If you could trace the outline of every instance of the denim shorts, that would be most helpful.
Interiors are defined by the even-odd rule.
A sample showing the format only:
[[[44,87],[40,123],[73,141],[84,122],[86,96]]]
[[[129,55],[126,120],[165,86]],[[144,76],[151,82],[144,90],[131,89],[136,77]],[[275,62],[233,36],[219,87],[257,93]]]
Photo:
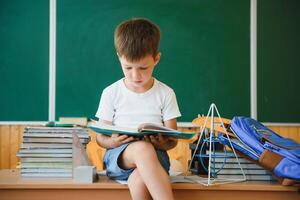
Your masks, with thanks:
[[[106,175],[109,177],[113,179],[120,180],[127,180],[128,178],[135,168],[127,169],[122,169],[119,165],[118,161],[119,157],[129,144],[133,143],[131,142],[132,143],[127,143],[115,148],[109,149],[107,149],[106,153],[103,159],[104,163],[106,167]],[[156,148],[156,153],[160,163],[167,173],[168,173],[170,166],[169,157],[166,151],[164,150],[157,150]]]

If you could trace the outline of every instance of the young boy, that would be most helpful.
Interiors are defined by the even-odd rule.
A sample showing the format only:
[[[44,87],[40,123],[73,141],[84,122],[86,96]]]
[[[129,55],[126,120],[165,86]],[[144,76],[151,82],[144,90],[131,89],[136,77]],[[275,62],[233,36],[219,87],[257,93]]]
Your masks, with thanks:
[[[124,22],[117,26],[114,37],[115,48],[125,77],[104,89],[101,98],[98,110],[96,115],[101,123],[109,124],[127,127],[137,127],[139,124],[148,122],[160,124],[170,128],[177,129],[176,118],[181,116],[177,103],[175,94],[172,89],[152,77],[153,70],[158,63],[161,55],[158,50],[160,38],[160,31],[158,27],[147,19],[133,19]],[[128,180],[128,186],[133,199],[173,199],[171,186],[168,175],[168,171],[170,166],[169,159],[166,151],[176,146],[177,140],[171,137],[157,136],[146,137],[142,140],[124,135],[118,135],[117,133],[109,137],[100,134],[96,136],[99,145],[107,149],[104,159],[108,176],[115,179],[122,180]]]

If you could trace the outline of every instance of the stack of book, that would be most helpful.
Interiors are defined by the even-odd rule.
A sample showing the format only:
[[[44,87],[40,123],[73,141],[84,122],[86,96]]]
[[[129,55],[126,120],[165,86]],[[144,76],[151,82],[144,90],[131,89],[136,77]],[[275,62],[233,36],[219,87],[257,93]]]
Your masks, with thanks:
[[[23,138],[23,142],[17,156],[20,157],[20,166],[19,166],[22,178],[23,177],[72,177],[72,151],[73,133],[76,133],[80,139],[80,141],[85,148],[87,143],[89,142],[89,137],[88,130],[84,128],[79,128],[75,127],[73,128],[51,127],[28,127],[24,129]]]
[[[241,179],[243,178],[243,174],[240,168],[242,168],[246,176],[246,180],[253,181],[273,181],[277,180],[272,176],[272,174],[260,166],[253,162],[244,158],[239,156],[238,159],[240,163],[240,165],[239,165],[237,160],[233,153],[228,153],[226,154],[226,158],[227,159],[218,157],[211,160],[215,160],[212,162],[211,167],[213,167],[218,171],[217,176],[217,178],[234,179]]]

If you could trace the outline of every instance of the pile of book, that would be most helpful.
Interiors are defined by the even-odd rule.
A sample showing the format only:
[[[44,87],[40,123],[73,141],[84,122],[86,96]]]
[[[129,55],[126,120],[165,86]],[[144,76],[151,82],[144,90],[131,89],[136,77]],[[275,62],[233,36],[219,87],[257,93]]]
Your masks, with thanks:
[[[22,177],[72,177],[72,151],[73,133],[77,134],[84,149],[89,141],[88,129],[76,127],[72,128],[52,127],[28,127],[24,129],[23,138],[23,142],[19,151],[17,155],[20,159],[20,164],[19,166]]]
[[[233,153],[227,153],[225,158],[214,158],[214,163],[211,165],[214,166],[216,170],[219,170],[217,177],[219,178],[232,179],[241,179],[243,178],[243,174],[241,170],[241,168],[242,168],[245,174],[248,181],[273,181],[277,180],[272,176],[273,175],[262,167],[251,161],[239,156],[238,159],[240,163],[240,165],[239,165],[237,160]]]

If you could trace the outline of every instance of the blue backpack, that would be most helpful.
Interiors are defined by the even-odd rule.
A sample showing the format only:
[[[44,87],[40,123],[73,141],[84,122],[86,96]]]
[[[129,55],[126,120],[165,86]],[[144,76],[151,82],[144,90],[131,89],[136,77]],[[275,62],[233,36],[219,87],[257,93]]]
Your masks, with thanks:
[[[300,145],[292,139],[285,138],[279,135],[273,131],[269,129],[257,121],[251,118],[245,117],[234,117],[230,125],[230,129],[235,133],[238,138],[240,143],[232,143],[234,148],[247,157],[251,158],[252,160],[257,161],[259,165],[272,172],[279,180],[283,185],[298,185],[300,182]],[[227,138],[223,135],[221,138],[224,144],[229,144]]]

